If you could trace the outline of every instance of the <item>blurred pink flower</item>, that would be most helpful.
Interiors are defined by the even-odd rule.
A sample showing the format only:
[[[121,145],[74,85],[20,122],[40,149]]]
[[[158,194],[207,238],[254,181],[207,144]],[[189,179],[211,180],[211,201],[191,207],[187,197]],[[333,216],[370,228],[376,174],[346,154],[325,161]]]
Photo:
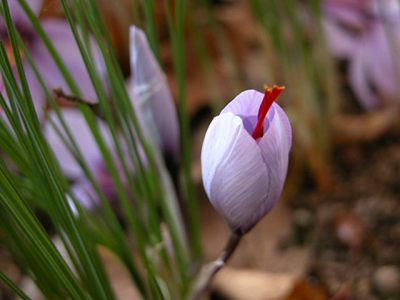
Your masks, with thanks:
[[[352,89],[363,106],[367,109],[374,109],[382,104],[381,98],[393,98],[399,91],[397,73],[398,66],[396,53],[400,44],[400,24],[399,3],[395,0],[385,0],[379,4],[376,0],[325,0],[323,4],[324,14],[324,25],[330,50],[337,57],[349,61],[349,79]]]
[[[165,153],[170,155],[176,162],[179,161],[179,129],[176,108],[169,88],[165,76],[151,50],[144,32],[136,27],[131,25],[130,32],[130,46],[131,76],[127,84],[128,91],[130,95],[133,106],[138,112],[138,117],[141,118],[142,128],[145,132],[147,137],[152,138],[154,143],[159,146]]]
[[[96,95],[79,50],[69,25],[66,21],[59,19],[43,19],[41,24],[45,32],[48,36],[81,90],[84,98],[90,101],[95,101]],[[17,0],[10,0],[8,3],[13,21],[41,75],[43,76],[44,81],[50,89],[61,88],[66,92],[70,91],[62,75],[58,69],[46,47],[37,33]],[[45,95],[32,69],[27,61],[22,57],[26,76],[34,104],[40,118],[45,104]],[[8,53],[11,64],[15,64],[7,31],[4,19],[0,15],[0,38]],[[92,50],[95,62],[101,78],[105,78],[105,71],[101,57],[98,49],[94,42],[92,42]],[[35,15],[39,15],[44,0],[26,0]],[[5,88],[0,78],[0,91],[5,97]]]
[[[278,87],[267,89],[264,95],[258,91],[250,90],[241,93],[226,106],[218,116],[213,119],[206,133],[201,152],[202,173],[204,188],[211,202],[216,209],[228,222],[232,230],[246,233],[265,215],[270,211],[278,200],[280,196],[286,176],[288,164],[288,155],[291,147],[292,135],[291,127],[285,112],[274,102],[284,88]]]

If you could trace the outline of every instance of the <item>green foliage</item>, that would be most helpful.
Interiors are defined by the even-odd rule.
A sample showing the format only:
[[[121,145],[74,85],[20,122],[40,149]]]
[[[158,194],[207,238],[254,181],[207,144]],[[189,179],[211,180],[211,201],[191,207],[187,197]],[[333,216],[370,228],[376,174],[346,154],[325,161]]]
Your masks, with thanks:
[[[117,191],[119,200],[118,207],[128,228],[123,227],[87,164],[64,119],[53,93],[49,91],[16,29],[8,10],[7,1],[3,1],[2,5],[18,73],[13,71],[3,45],[0,50],[0,59],[3,81],[8,95],[7,99],[1,98],[1,105],[10,126],[2,119],[0,123],[1,146],[3,158],[0,162],[0,196],[2,237],[7,248],[21,267],[33,280],[47,298],[98,299],[113,299],[114,295],[98,253],[98,247],[102,245],[112,251],[124,264],[132,277],[133,283],[145,299],[171,299],[184,298],[189,289],[191,264],[188,242],[176,194],[159,149],[147,141],[143,134],[126,90],[124,78],[95,0],[69,1],[61,0],[65,15],[70,25],[98,98],[98,112],[104,119],[110,131],[117,156],[112,155],[106,144],[96,121],[96,112],[84,103],[78,105],[99,148]],[[70,187],[42,133],[33,105],[20,54],[20,49],[34,71],[46,94],[51,108],[57,115],[57,122],[50,121],[92,185],[101,203],[101,209],[95,213],[85,211],[70,192]],[[40,22],[30,9],[25,0],[20,0],[21,4],[39,36],[49,51],[75,97],[81,97],[79,86],[70,73],[41,26]],[[51,219],[51,225],[62,239],[69,257],[62,257],[35,213],[39,208]],[[89,35],[93,36],[99,47],[105,63],[110,93],[109,99],[94,63]],[[154,11],[146,1],[145,9],[151,44],[155,50]],[[165,223],[167,233],[174,247],[168,253],[161,230],[161,223]],[[0,278],[8,286],[22,297],[26,297],[10,279],[3,274]],[[182,30],[173,35],[179,41],[174,50],[183,53]],[[180,89],[184,89],[183,59],[176,62],[180,73]],[[199,254],[198,219],[194,218],[198,226],[193,226]],[[188,123],[185,109],[180,109],[182,118]],[[123,175],[116,167],[117,162],[121,162]],[[140,153],[141,149],[145,152],[146,166]],[[183,14],[182,7],[177,13],[182,20]],[[128,190],[124,184],[122,178],[128,179]],[[135,168],[135,177],[127,165]],[[184,91],[180,100],[184,108]],[[198,213],[192,209],[191,217]],[[67,264],[66,259],[71,260],[72,266]],[[190,178],[185,184],[190,187]],[[133,244],[128,236],[133,236]],[[190,145],[186,136],[186,145]]]

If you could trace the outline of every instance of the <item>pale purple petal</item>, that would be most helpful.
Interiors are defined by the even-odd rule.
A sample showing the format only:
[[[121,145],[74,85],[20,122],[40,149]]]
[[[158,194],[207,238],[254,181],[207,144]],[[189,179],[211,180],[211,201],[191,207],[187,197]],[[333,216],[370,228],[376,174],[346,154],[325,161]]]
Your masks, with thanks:
[[[100,200],[96,191],[94,187],[91,183],[86,177],[82,176],[82,177],[75,179],[75,180],[71,188],[71,192],[82,205],[86,208],[90,210],[94,209],[100,205]],[[101,163],[97,165],[96,170],[92,170],[94,177],[95,181],[97,182],[98,186],[108,201],[113,202],[118,198],[118,194],[114,184],[113,179],[109,172],[104,164]],[[121,177],[121,179],[124,185],[127,186],[127,181],[118,162],[117,163],[117,169]],[[125,192],[129,193],[128,188]]]
[[[283,110],[275,102],[271,107],[266,117],[263,136],[256,140],[251,136],[258,118],[258,111],[264,95],[254,90],[248,90],[240,94],[225,107],[219,116],[213,119],[207,131],[203,144],[201,156],[203,184],[210,201],[218,212],[222,214],[233,230],[237,230],[244,234],[248,231],[265,215],[269,212],[279,199],[283,186],[287,171],[289,155],[292,137],[292,131],[287,117]]]
[[[381,17],[377,1],[331,0],[325,1],[324,9],[326,14],[324,23],[329,47],[334,55],[340,57],[345,58],[349,60],[349,81],[356,96],[365,109],[372,109],[378,107],[381,103],[381,96],[388,98],[395,96],[398,91],[398,80],[396,72],[396,65],[395,56],[398,51],[400,40],[400,24],[398,16],[398,1],[392,3],[391,0],[385,1],[382,5],[384,10],[386,9],[385,17],[387,17],[385,22]],[[353,26],[357,17],[351,18],[342,15],[348,14],[347,10],[351,10],[354,13],[359,13],[361,18],[365,18],[365,25],[362,29],[361,26],[357,35],[353,37],[351,32],[346,30],[342,25]],[[388,39],[388,31],[390,38],[390,43]],[[388,25],[386,29],[384,22]]]
[[[95,189],[89,180],[85,177],[80,177],[74,181],[74,183],[71,188],[71,191],[76,198],[85,208],[89,209],[93,209],[100,204],[99,198]],[[117,198],[117,194],[116,189],[111,176],[103,164],[98,164],[98,167],[94,170],[93,174],[98,185],[104,195],[109,201],[113,201]]]
[[[365,43],[364,50],[366,53],[365,64],[368,64],[368,73],[371,81],[380,94],[387,96],[394,96],[398,88],[398,82],[395,71],[396,57],[397,49],[391,49],[392,45],[389,44],[388,35],[382,23],[377,23],[371,30],[365,38]],[[393,41],[393,46],[399,46],[400,40],[400,26],[397,26],[392,32]],[[395,24],[399,25],[399,23]]]
[[[142,86],[153,86],[157,83],[163,80],[165,76],[162,71],[148,43],[145,33],[140,29],[135,26],[130,26],[130,54],[131,72],[134,79],[135,84]]]
[[[77,110],[73,109],[64,109],[62,112],[63,117],[89,168],[92,172],[96,172],[103,162],[103,157],[93,136],[90,129],[81,113]],[[72,179],[77,179],[82,177],[83,173],[80,166],[62,140],[52,125],[48,122],[44,129],[44,134],[47,140],[54,152],[66,176]],[[105,123],[100,120],[98,120],[99,129],[106,144],[109,148],[112,143],[110,133]],[[57,126],[59,128],[60,124],[55,112],[53,112],[48,116]]]
[[[113,179],[106,166],[103,162],[102,164],[99,164],[95,174],[96,180],[105,196],[107,198],[110,200],[116,199],[117,195],[116,189],[114,184]],[[119,160],[115,158],[114,163],[115,161],[115,166],[122,182],[127,185],[127,180],[125,174],[123,173],[123,169]],[[132,171],[133,169],[128,167],[128,169]]]
[[[376,95],[371,88],[368,77],[368,68],[367,63],[365,56],[365,49],[359,46],[360,47],[356,53],[353,57],[350,62],[349,69],[349,80],[353,90],[357,98],[363,106],[363,107],[367,109],[371,109],[376,108],[379,104],[379,102]]]
[[[170,154],[174,155],[176,160],[179,161],[179,131],[176,111],[173,102],[172,95],[165,81],[161,86],[150,95],[148,99],[141,102],[142,110],[146,118],[149,122],[154,124],[153,127],[156,128],[157,132],[153,133],[155,136],[159,135],[164,150]],[[135,94],[136,99],[140,101],[143,94],[139,95]]]
[[[291,127],[288,118],[278,104],[274,103],[271,107],[264,122],[264,134],[262,138],[258,140],[259,146],[268,171],[271,176],[271,182],[268,196],[267,198],[271,200],[266,203],[266,211],[260,211],[260,218],[271,209],[279,198],[283,187],[284,180],[286,176],[288,161],[288,154],[291,147],[292,135]],[[221,114],[230,112],[240,117],[248,133],[252,134],[258,118],[258,111],[264,95],[256,90],[248,90],[241,93],[222,110]]]
[[[331,20],[335,20],[347,26],[360,29],[364,27],[367,15],[367,14],[371,12],[372,5],[372,1],[361,0],[363,1],[355,0],[339,0],[327,1],[325,0],[323,4],[323,10],[327,18]]]
[[[143,31],[132,25],[130,31],[131,77],[130,94],[133,102],[138,102],[153,139],[162,145],[163,149],[173,155],[177,160],[179,156],[179,130],[176,111],[171,93],[167,84],[165,76],[154,56],[150,48],[145,35]]]
[[[44,117],[44,111],[46,107],[46,103],[47,103],[44,92],[32,69],[29,67],[25,67],[25,75],[27,80],[35,110],[38,117],[39,121],[43,121]]]
[[[46,101],[44,92],[32,69],[26,63],[24,67],[26,77],[28,84],[34,107],[39,120],[42,121],[44,117],[44,110],[46,105]],[[9,100],[0,75],[0,90],[7,103]],[[0,115],[2,118],[6,118],[5,112],[0,107]],[[9,125],[8,121],[5,122]]]
[[[248,133],[244,127],[241,119],[230,112],[219,114],[211,123],[204,140],[201,154],[203,183],[207,194],[211,202],[214,206],[225,218],[230,225],[235,230],[240,230],[243,234],[252,228],[266,212],[270,205],[266,199],[268,195],[270,188],[271,179],[263,160],[260,149],[255,141]]]
[[[359,42],[359,38],[353,34],[349,31],[344,29],[344,28],[339,26],[335,23],[329,20],[323,20],[323,25],[325,30],[325,34],[328,46],[329,51],[336,57],[343,58],[349,58],[353,54],[357,47],[357,43]]]
[[[0,76],[0,92],[4,99],[5,99],[6,103],[8,103],[8,98],[5,87],[3,83],[2,76]],[[0,118],[4,120],[5,124],[8,125],[10,124],[8,120],[5,112],[1,106],[0,107]]]
[[[359,37],[364,31],[368,31],[370,26],[375,22],[373,1],[337,0],[325,0],[323,3],[323,9],[324,15],[323,22],[329,50],[337,57],[344,58],[349,58],[349,56],[353,55],[359,41]]]
[[[398,0],[379,0],[380,2],[381,3],[376,3],[377,8],[375,8],[379,11],[380,9],[382,14],[384,18],[386,18],[396,20],[400,17],[400,4]],[[381,7],[378,6],[381,5]]]
[[[5,92],[5,87],[3,83],[2,76],[0,76],[0,92],[3,96],[4,97],[5,97],[6,91]]]
[[[135,116],[138,120],[139,124],[141,125],[141,129],[144,136],[151,139],[154,144],[159,147],[162,143],[161,141],[161,137],[159,133],[155,121],[154,123],[153,114],[150,107],[149,110],[149,105],[147,101],[142,103],[140,97],[136,94],[132,77],[126,81],[126,88],[130,97],[132,106],[135,112]]]
[[[270,109],[267,116],[269,120],[269,128],[265,129],[263,137],[258,140],[258,144],[261,150],[262,156],[270,177],[268,199],[270,199],[266,205],[266,211],[268,212],[275,204],[278,200],[282,191],[287,173],[289,154],[292,142],[292,130],[286,114],[278,104],[274,103]]]
[[[8,4],[13,21],[17,24],[18,27],[29,30],[32,28],[31,22],[20,5],[18,0],[8,0]],[[43,4],[43,0],[26,0],[27,3],[30,7],[34,14],[38,16],[41,10]],[[5,25],[5,21],[4,23],[3,17],[0,16],[0,27],[6,26]]]
[[[264,94],[259,92],[255,90],[246,90],[234,98],[221,112],[221,114],[225,113],[230,112],[238,116],[242,119],[243,124],[248,133],[252,134],[257,122],[258,118],[258,112],[264,96]],[[270,117],[267,117],[264,122],[264,131],[268,129]],[[271,116],[271,113],[267,114]]]
[[[93,187],[89,181],[85,178],[80,178],[71,188],[71,192],[79,203],[85,208],[89,210],[91,210],[96,207],[99,203],[98,204],[98,199],[95,191]]]
[[[229,112],[240,117],[241,118],[245,128],[250,135],[254,129],[258,119],[258,112],[261,104],[265,94],[255,90],[246,90],[237,96],[229,103],[225,107],[221,112],[221,114],[227,113]],[[281,136],[287,139],[283,142],[291,148],[291,127],[288,120],[286,115],[277,103],[273,103],[266,117],[264,124],[264,134],[268,132],[271,122],[274,122],[275,113],[277,113],[278,120],[276,122],[280,123],[283,125],[278,129],[284,131]],[[274,126],[276,127],[276,123]]]
[[[62,20],[50,19],[52,20],[45,20],[41,22],[44,30],[53,43],[54,46],[60,55],[75,81],[80,88],[84,99],[91,103],[97,103],[97,97],[80,52],[68,23]],[[51,89],[57,88],[61,88],[67,93],[70,91],[63,77],[45,45],[40,41],[31,46],[31,54],[40,72]],[[104,64],[96,44],[92,41],[92,46],[94,61],[101,79],[105,81],[106,74]]]
[[[225,107],[221,112],[221,114],[228,112],[230,112],[236,115],[247,117],[248,116],[258,116],[258,112],[264,95],[258,91],[254,90],[247,90],[242,92],[237,96],[229,103]]]

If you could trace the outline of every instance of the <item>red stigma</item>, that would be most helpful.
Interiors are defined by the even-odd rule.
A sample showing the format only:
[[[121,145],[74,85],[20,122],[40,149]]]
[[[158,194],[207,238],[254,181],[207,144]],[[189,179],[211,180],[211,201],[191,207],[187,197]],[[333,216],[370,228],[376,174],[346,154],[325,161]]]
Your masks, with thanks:
[[[264,97],[260,106],[258,113],[258,120],[256,125],[252,134],[252,137],[256,140],[262,137],[264,132],[264,122],[267,114],[272,104],[282,92],[285,88],[286,87],[281,86],[277,86],[275,85],[271,88],[270,88],[266,86],[265,88],[265,92]]]

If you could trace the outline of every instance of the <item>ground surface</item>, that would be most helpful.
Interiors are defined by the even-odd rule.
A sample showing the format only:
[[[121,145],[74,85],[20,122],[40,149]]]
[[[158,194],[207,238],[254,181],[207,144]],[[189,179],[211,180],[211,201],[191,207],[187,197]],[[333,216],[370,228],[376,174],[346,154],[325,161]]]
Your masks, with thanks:
[[[337,299],[400,299],[400,295],[390,291],[399,291],[400,287],[400,147],[399,137],[388,135],[372,143],[344,146],[336,150],[334,157],[334,185],[331,191],[322,193],[317,190],[305,180],[304,185],[296,195],[282,202],[261,222],[248,235],[229,264],[233,268],[255,269],[267,272],[291,274],[308,281],[319,283],[330,297]],[[222,247],[228,232],[222,220],[207,203],[203,203],[202,218],[204,222],[203,230],[206,255],[209,259],[215,258]]]

